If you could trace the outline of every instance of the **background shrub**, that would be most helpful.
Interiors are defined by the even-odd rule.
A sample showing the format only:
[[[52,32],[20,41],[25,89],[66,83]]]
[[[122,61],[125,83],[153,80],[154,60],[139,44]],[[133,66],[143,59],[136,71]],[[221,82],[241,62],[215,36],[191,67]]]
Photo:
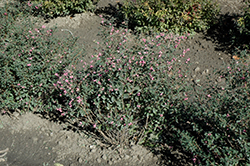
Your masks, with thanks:
[[[42,14],[49,17],[54,17],[61,16],[72,15],[77,13],[81,13],[87,11],[94,11],[95,7],[95,4],[100,0],[97,0],[93,2],[93,0],[32,0],[30,4],[34,3],[35,5],[36,3],[34,10],[36,10],[39,8],[41,14]]]
[[[214,23],[217,14],[218,14],[219,10],[217,7],[217,5],[210,0],[193,0],[189,1],[185,0],[172,0],[168,1],[162,0],[127,0],[124,5],[121,9],[125,16],[129,21],[129,23],[139,31],[147,32],[151,30],[165,32],[163,31],[168,31],[176,33],[199,31],[207,29]]]
[[[234,19],[235,26],[237,31],[237,33],[232,35],[233,36],[231,40],[232,43],[237,46],[238,50],[237,51],[239,52],[243,50],[250,50],[249,42],[250,42],[249,38],[250,36],[250,8],[249,10],[250,1],[246,1],[246,7],[244,9],[244,15],[239,17],[236,19]],[[244,58],[246,58],[245,56]]]

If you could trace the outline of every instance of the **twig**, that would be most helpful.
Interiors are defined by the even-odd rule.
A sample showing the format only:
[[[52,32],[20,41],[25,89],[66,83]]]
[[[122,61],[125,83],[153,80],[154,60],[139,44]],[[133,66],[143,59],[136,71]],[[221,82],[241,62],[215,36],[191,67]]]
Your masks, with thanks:
[[[70,30],[66,29],[61,29],[61,31],[68,31],[72,36],[74,39],[74,36],[72,32]]]
[[[9,150],[9,148],[5,148],[7,149],[0,151],[0,153],[4,153],[1,155],[0,154],[0,158],[4,157],[7,153]]]

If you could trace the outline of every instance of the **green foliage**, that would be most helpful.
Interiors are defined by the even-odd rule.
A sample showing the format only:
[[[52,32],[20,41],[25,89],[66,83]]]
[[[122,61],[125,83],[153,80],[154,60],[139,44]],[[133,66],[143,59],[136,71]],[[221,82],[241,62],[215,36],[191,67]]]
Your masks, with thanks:
[[[215,4],[210,0],[193,0],[189,1],[185,0],[171,0],[167,1],[163,0],[128,0],[121,9],[132,26],[136,26],[136,30],[140,31],[147,32],[151,30],[163,32],[166,31],[178,33],[198,31],[204,30],[209,28],[211,24],[215,22],[215,17],[219,11],[216,4]]]
[[[0,12],[0,69],[0,108],[2,108],[6,111],[13,111],[19,109],[29,109],[33,110],[35,108],[41,107],[50,100],[52,91],[53,84],[57,78],[53,73],[59,73],[71,62],[70,49],[73,45],[74,41],[68,39],[68,41],[59,41],[53,34],[56,29],[48,29],[44,26],[36,28],[30,18],[31,9],[27,4],[15,3],[6,5]]]
[[[70,15],[78,13],[80,13],[88,11],[92,11],[95,9],[94,2],[91,0],[32,0],[32,3],[36,4],[34,10],[36,10],[39,8],[40,12],[44,15],[51,17],[63,16]],[[40,5],[42,7],[39,7]]]
[[[1,49],[0,56],[0,108],[9,112],[16,109],[39,111],[56,114],[61,117],[74,120],[87,129],[91,127],[101,134],[109,143],[117,145],[129,144],[132,140],[153,147],[164,144],[175,147],[180,142],[182,149],[192,154],[194,163],[198,165],[245,165],[249,163],[250,147],[249,141],[250,107],[250,89],[249,62],[237,60],[227,67],[227,71],[218,73],[220,78],[226,80],[226,86],[213,85],[208,88],[193,89],[188,82],[188,70],[190,58],[184,56],[188,49],[177,55],[175,49],[185,37],[162,33],[149,37],[137,36],[133,39],[128,29],[115,29],[112,24],[105,23],[103,34],[105,42],[99,43],[95,54],[90,62],[85,62],[77,57],[79,52],[75,51],[74,40],[59,41],[53,34],[56,29],[48,29],[44,26],[38,28],[29,18],[32,8],[27,5],[15,2],[0,9],[0,45]]]
[[[242,50],[243,49],[248,49],[249,51],[250,47],[249,45],[250,29],[250,8],[249,10],[250,1],[247,1],[245,2],[247,7],[244,8],[244,12],[245,11],[243,16],[242,17],[238,17],[235,21],[236,26],[238,31],[239,31],[240,34],[234,37],[236,39],[235,42],[243,43],[242,42],[242,40],[245,41],[243,46],[240,46]]]
[[[238,25],[243,29],[239,29],[242,30],[239,32],[244,33],[248,35],[249,35],[250,31],[250,8],[249,10],[250,1],[246,1],[245,4],[246,2],[247,7],[244,8],[244,10],[245,12],[243,17],[238,18],[237,23],[238,21]]]
[[[249,82],[249,65],[241,61],[235,61],[228,67],[228,71],[224,72],[220,72],[220,79],[225,79],[227,84],[223,87],[218,85],[214,85],[206,89],[199,89],[200,93],[196,95],[196,100],[190,106],[187,114],[182,113],[178,118],[179,123],[186,124],[186,128],[180,128],[176,127],[175,131],[179,134],[182,145],[188,151],[192,152],[194,162],[201,165],[225,165],[247,165],[250,161],[249,157],[250,153],[249,134],[250,112],[250,108],[249,104],[250,100],[249,91],[250,93]]]
[[[97,50],[96,55],[93,55],[93,60],[89,63],[79,60],[80,65],[75,64],[71,70],[67,70],[61,75],[57,86],[61,97],[71,99],[64,104],[65,108],[58,108],[59,111],[71,118],[76,118],[81,119],[82,123],[87,126],[92,125],[108,141],[113,144],[126,144],[135,139],[141,143],[146,141],[148,135],[159,135],[168,123],[168,115],[183,107],[183,103],[185,96],[185,85],[186,75],[182,70],[189,60],[183,56],[173,54],[175,49],[184,37],[176,37],[172,35],[160,34],[149,40],[142,38],[135,41],[130,41],[130,34],[129,30],[115,30],[112,24],[108,24],[107,29],[103,32],[105,41]],[[158,137],[156,137],[151,141],[156,142]],[[81,65],[80,69],[74,68]]]

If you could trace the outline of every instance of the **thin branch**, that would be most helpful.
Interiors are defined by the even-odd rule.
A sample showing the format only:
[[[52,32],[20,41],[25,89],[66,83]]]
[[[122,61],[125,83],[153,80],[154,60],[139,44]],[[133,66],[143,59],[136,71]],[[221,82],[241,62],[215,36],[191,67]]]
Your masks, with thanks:
[[[4,157],[7,153],[9,150],[9,148],[5,148],[7,149],[0,151],[0,153],[4,153],[1,155],[0,154],[0,158]]]

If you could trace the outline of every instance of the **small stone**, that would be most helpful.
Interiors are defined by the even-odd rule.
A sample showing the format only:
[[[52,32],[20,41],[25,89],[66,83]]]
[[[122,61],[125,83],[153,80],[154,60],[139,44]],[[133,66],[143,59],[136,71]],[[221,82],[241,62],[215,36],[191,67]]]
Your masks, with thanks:
[[[89,147],[90,149],[94,149],[96,147],[94,145],[90,145]]]
[[[78,161],[80,163],[84,162],[83,161],[79,156]]]
[[[135,155],[133,156],[133,160],[138,160],[139,158],[139,156]]]
[[[91,150],[91,153],[95,153],[96,151],[95,147],[94,149]]]
[[[200,68],[198,67],[196,67],[194,71],[196,72],[196,73],[200,71]]]
[[[58,141],[57,143],[58,145],[62,145],[62,141]]]
[[[14,112],[13,114],[16,118],[17,116],[18,118],[19,114],[18,112]]]
[[[130,158],[129,155],[125,155],[124,159],[127,160]]]
[[[101,163],[101,159],[99,157],[97,160],[98,163]]]
[[[34,144],[35,143],[36,144],[38,140],[38,138],[36,137],[33,137],[32,139]]]
[[[209,73],[209,69],[207,69],[203,71],[202,74],[203,75],[205,75]]]
[[[107,160],[107,156],[105,154],[104,156],[103,154],[102,159]]]

